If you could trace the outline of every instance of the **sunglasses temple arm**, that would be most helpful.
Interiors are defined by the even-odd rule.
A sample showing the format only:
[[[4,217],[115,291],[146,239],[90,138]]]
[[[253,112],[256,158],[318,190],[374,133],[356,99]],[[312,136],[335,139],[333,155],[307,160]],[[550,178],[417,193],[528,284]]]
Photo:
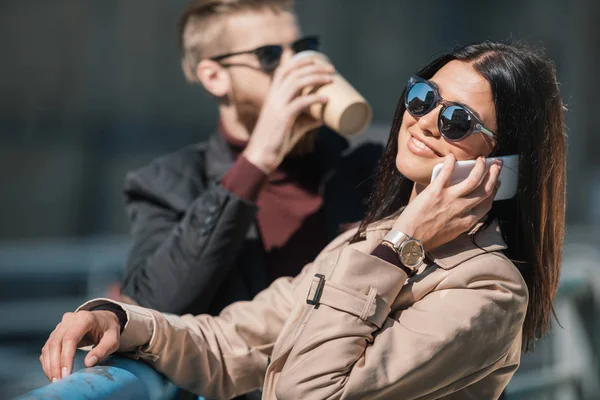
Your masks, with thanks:
[[[242,51],[220,55],[213,57],[210,58],[210,60],[217,61],[234,56],[245,54],[251,54],[255,53],[255,50],[251,50],[247,51]]]
[[[488,129],[483,126],[480,127],[481,132],[485,134],[491,138],[495,140],[497,138],[495,133]]]

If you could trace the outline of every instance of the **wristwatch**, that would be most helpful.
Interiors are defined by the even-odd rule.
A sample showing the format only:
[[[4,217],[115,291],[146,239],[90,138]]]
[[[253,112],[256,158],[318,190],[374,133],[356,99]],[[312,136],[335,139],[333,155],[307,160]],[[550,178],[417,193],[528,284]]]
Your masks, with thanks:
[[[409,235],[397,230],[391,230],[384,236],[382,243],[391,247],[398,255],[401,263],[411,271],[417,268],[423,263],[425,256],[423,245],[419,240],[414,238]]]

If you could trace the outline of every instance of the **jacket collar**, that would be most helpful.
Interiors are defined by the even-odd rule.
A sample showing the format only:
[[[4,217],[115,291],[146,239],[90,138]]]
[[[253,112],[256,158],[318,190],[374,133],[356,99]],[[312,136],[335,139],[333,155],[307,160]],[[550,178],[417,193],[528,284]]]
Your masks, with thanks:
[[[232,153],[228,146],[227,142],[221,134],[216,133],[209,138],[205,155],[205,169],[208,179],[212,181],[220,181],[231,167],[234,161]]]
[[[349,149],[350,145],[348,141],[327,128],[321,128],[317,137],[315,151],[318,162],[322,165],[323,171],[323,178],[327,179],[329,176],[328,172],[334,169],[343,155],[345,151]],[[208,178],[212,181],[220,181],[231,167],[234,162],[233,156],[228,144],[223,135],[217,132],[211,136],[208,141],[205,159],[205,168]]]
[[[487,228],[483,229],[483,223],[479,223],[469,232],[463,234],[451,241],[431,251],[426,252],[428,258],[432,260],[435,264],[444,269],[450,269],[466,261],[484,253],[495,252],[506,249],[507,247],[503,239],[500,227],[497,220],[493,220]],[[392,227],[396,218],[391,218],[371,225],[366,230],[366,239],[378,244],[385,235]]]

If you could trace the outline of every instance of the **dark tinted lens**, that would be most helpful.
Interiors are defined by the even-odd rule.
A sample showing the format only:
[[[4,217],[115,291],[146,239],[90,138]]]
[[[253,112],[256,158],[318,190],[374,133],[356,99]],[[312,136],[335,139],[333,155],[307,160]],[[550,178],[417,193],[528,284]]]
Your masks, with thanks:
[[[444,109],[440,116],[439,125],[440,132],[449,140],[458,140],[464,137],[468,133],[471,128],[472,120],[468,111],[460,106],[453,105]]]
[[[315,36],[303,38],[299,40],[292,44],[293,53],[297,53],[308,50],[318,51],[320,47],[320,42],[319,37]]]
[[[410,88],[406,96],[406,102],[407,110],[412,114],[416,116],[422,116],[429,112],[434,107],[435,99],[435,93],[432,87],[426,83],[422,82],[419,82]]]
[[[257,49],[256,54],[259,60],[261,67],[265,72],[270,73],[274,71],[279,65],[281,57],[283,50],[282,46],[274,45],[266,46]]]

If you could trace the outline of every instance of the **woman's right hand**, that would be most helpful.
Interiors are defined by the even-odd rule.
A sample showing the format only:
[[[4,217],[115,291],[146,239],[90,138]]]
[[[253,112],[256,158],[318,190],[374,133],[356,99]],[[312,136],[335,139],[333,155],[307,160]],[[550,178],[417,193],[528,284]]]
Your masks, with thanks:
[[[110,311],[81,311],[74,313],[66,313],[43,347],[40,360],[45,374],[51,382],[69,376],[72,371],[75,354],[78,347],[96,345],[87,355],[84,362],[87,367],[93,366],[117,350],[119,346],[120,332],[120,325],[116,314]]]
[[[434,181],[429,185],[410,202],[396,221],[393,228],[418,239],[422,242],[426,251],[434,249],[454,239],[463,233],[468,231],[490,211],[499,185],[498,179],[502,166],[501,161],[496,161],[487,171],[485,159],[481,157],[477,159],[475,166],[465,180],[454,185],[450,185],[450,180],[456,160],[452,154],[445,157],[443,168]]]

